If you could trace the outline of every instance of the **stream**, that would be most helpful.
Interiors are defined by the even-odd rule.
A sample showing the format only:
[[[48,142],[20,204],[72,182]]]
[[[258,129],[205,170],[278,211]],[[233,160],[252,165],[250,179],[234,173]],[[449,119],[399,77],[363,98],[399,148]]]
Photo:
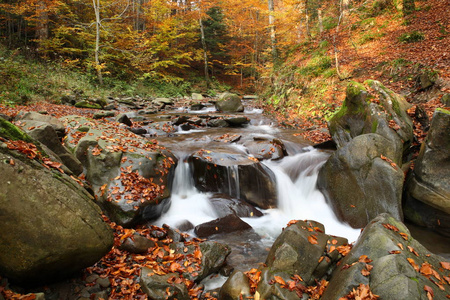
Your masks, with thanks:
[[[255,268],[264,261],[270,247],[290,220],[314,220],[324,224],[327,234],[345,237],[351,242],[357,241],[361,229],[355,229],[338,221],[322,194],[316,187],[317,176],[320,168],[328,159],[330,152],[314,149],[306,140],[294,135],[298,130],[278,128],[274,122],[263,114],[263,109],[247,108],[243,113],[232,113],[233,116],[247,116],[250,120],[249,124],[239,127],[205,127],[183,130],[181,126],[175,127],[173,133],[158,136],[155,138],[179,159],[173,182],[170,208],[157,220],[151,223],[158,226],[166,225],[182,229],[186,223],[191,225],[186,232],[195,237],[192,227],[219,218],[209,200],[213,193],[201,192],[195,186],[192,167],[186,160],[191,154],[201,149],[249,155],[249,151],[244,144],[249,141],[265,139],[270,140],[279,139],[286,149],[287,156],[277,160],[262,160],[261,163],[275,174],[277,194],[277,207],[264,210],[258,209],[264,214],[260,217],[240,218],[251,226],[254,230],[224,234],[217,234],[207,238],[231,245],[232,251],[227,263],[235,269],[244,270]],[[155,122],[160,122],[178,116],[204,118],[208,116],[225,115],[215,112],[214,106],[208,105],[200,111],[192,111],[185,107],[163,112],[165,115],[153,115],[145,116]],[[231,163],[227,168],[227,180],[225,184],[231,198],[238,199],[240,194],[239,178],[240,174],[237,166]],[[226,135],[240,137],[234,142],[218,142],[217,138]]]

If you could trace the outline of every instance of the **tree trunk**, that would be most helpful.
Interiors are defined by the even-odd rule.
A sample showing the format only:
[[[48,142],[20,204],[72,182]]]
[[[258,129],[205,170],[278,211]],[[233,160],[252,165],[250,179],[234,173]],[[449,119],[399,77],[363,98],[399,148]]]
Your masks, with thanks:
[[[272,54],[273,62],[277,61],[278,56],[277,52],[276,39],[275,18],[274,13],[274,0],[268,0],[269,18],[270,39],[271,40]]]
[[[415,4],[414,0],[403,0],[403,14],[406,15],[410,14],[415,11]]]
[[[208,90],[210,85],[210,80],[208,70],[208,61],[207,48],[204,30],[204,27],[203,22],[201,17],[199,20],[201,35],[201,41],[203,49],[204,55],[204,67],[205,79],[207,86]]]
[[[320,9],[318,9],[318,22],[319,32],[322,33],[324,29],[323,26],[322,10]]]
[[[101,24],[100,13],[100,0],[93,0],[93,6],[95,14],[96,20],[95,25],[96,23],[96,29],[95,50],[94,54],[95,58],[95,67],[100,86],[101,85],[103,85],[103,81],[100,62],[99,60],[100,44],[100,28]]]
[[[38,5],[36,10],[38,18],[38,20],[36,28],[36,37],[40,42],[43,41],[47,40],[49,36],[49,29],[48,25],[49,21],[49,17],[47,8],[46,4],[42,1],[40,1]]]

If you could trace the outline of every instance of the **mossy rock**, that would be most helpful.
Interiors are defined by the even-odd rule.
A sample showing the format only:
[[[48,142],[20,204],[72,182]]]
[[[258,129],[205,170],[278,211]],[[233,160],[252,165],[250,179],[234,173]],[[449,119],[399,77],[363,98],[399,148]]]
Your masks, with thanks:
[[[8,140],[14,140],[12,141],[21,140],[31,143],[34,142],[32,138],[18,127],[2,118],[0,118],[0,137],[2,137]]]
[[[80,108],[97,109],[102,109],[102,106],[100,104],[96,103],[91,103],[85,100],[84,100],[77,102],[75,105],[75,107]]]

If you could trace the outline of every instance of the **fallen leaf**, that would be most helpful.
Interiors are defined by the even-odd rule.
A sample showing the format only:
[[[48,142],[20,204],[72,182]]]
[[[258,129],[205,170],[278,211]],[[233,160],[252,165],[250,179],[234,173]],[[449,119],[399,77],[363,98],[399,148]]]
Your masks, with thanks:
[[[282,286],[285,286],[286,284],[284,280],[279,276],[274,276],[275,281]]]
[[[440,264],[442,267],[443,268],[447,270],[450,270],[450,262],[440,262]]]
[[[407,259],[410,264],[417,272],[419,271],[419,267],[418,266],[415,262],[414,259],[410,258],[407,258]]]
[[[310,244],[318,244],[317,237],[316,237],[312,235],[310,235],[309,237],[308,235],[308,240]]]

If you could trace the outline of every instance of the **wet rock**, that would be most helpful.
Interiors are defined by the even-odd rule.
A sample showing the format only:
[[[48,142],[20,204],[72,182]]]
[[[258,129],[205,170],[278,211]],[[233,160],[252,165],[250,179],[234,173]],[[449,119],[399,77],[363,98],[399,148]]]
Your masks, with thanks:
[[[250,286],[248,277],[240,271],[236,271],[231,274],[229,278],[220,290],[219,295],[219,299],[226,300],[237,300],[244,299],[252,297],[250,290]]]
[[[119,249],[127,251],[131,253],[141,254],[147,252],[149,247],[150,248],[156,246],[155,242],[137,233],[135,233],[132,237],[126,238],[119,247]]]
[[[222,119],[218,118],[219,119],[213,119],[208,121],[207,124],[210,127],[228,127],[229,125],[229,123]]]
[[[232,117],[225,117],[224,120],[232,127],[239,127],[250,123],[250,119],[248,117],[242,116],[234,116]]]
[[[197,103],[192,105],[191,104],[190,110],[194,111],[201,110],[205,107],[207,107],[203,104],[201,103]]]
[[[93,118],[94,119],[99,119],[113,117],[115,116],[115,112],[111,111],[102,111],[94,113]]]
[[[140,281],[142,290],[148,295],[150,299],[159,300],[175,299],[182,300],[189,300],[190,298],[187,287],[184,282],[178,283],[173,282],[173,278],[178,278],[180,274],[176,273],[172,273],[164,275],[158,275],[154,273],[152,269],[145,267],[141,271]]]
[[[141,138],[130,134],[126,129],[118,128],[112,128],[108,124],[92,122],[80,117],[65,117],[69,134],[65,144],[72,148],[77,157],[83,164],[86,169],[86,178],[92,185],[99,203],[104,207],[113,221],[123,226],[130,226],[135,223],[157,218],[168,208],[169,204],[168,198],[170,194],[171,182],[175,166],[176,159],[171,152],[154,147]],[[73,138],[80,135],[80,127],[87,133],[80,138]],[[128,187],[125,191],[124,183],[132,184],[133,188]],[[112,136],[110,132],[115,132]]]
[[[196,128],[196,127],[190,124],[186,123],[182,124],[179,127],[184,131],[188,131],[192,129]]]
[[[206,192],[225,193],[235,198],[242,199],[252,204],[264,209],[276,206],[277,196],[275,178],[273,172],[268,168],[260,163],[255,159],[239,153],[234,153],[219,151],[200,150],[189,157],[188,160],[192,167],[195,184],[198,189]]]
[[[242,112],[244,111],[244,107],[242,103],[241,99],[238,95],[229,93],[224,93],[224,94],[220,96],[218,100],[215,104],[216,109],[221,112]]]
[[[225,134],[223,135],[218,137],[214,137],[213,140],[217,142],[230,143],[234,143],[240,140],[242,136],[237,134],[229,135],[231,134]]]
[[[43,167],[39,162],[29,159],[15,151],[10,151],[0,146],[0,173],[3,177],[0,181],[0,229],[2,233],[2,243],[0,243],[0,273],[14,281],[32,284],[46,282],[68,276],[84,268],[92,265],[111,249],[113,241],[113,235],[109,226],[102,220],[100,208],[95,204],[92,197],[70,177],[55,170],[49,170]],[[14,166],[9,163],[10,159],[14,159]]]
[[[251,229],[251,226],[247,223],[243,221],[238,217],[234,214],[230,214],[230,215],[205,223],[196,226],[194,232],[198,237],[203,238],[208,237],[215,234],[222,234],[229,233]]]
[[[270,159],[276,160],[282,158],[286,155],[286,151],[281,141],[270,140],[264,139],[266,140],[255,140],[244,143],[244,145],[247,149],[249,153],[259,160]]]
[[[127,129],[135,134],[140,135],[144,135],[148,133],[147,129],[140,127],[131,127]]]
[[[133,124],[129,117],[128,118],[127,114],[123,113],[121,114],[120,114],[116,117],[116,121],[119,123],[125,124],[126,125],[130,127],[133,127]]]
[[[450,111],[443,109],[438,109],[435,113],[427,136],[422,146],[418,157],[415,163],[415,167],[407,182],[407,200],[406,204],[408,213],[407,218],[421,225],[425,225],[450,237],[450,224],[444,221],[450,219],[450,136],[448,130],[450,123]],[[420,209],[428,206],[433,209]],[[424,205],[421,205],[415,201],[421,201]],[[443,222],[437,221],[443,216]]]
[[[354,228],[364,227],[372,219],[381,213],[387,212],[392,214],[397,220],[402,220],[403,216],[401,200],[404,175],[401,169],[388,159],[394,155],[395,151],[387,139],[377,134],[365,134],[356,137],[335,152],[328,160],[319,172],[317,185],[324,194],[328,202],[339,219],[346,222]]]
[[[437,282],[445,276],[440,263],[444,261],[442,257],[432,254],[411,236],[405,225],[388,214],[382,214],[370,222],[351,251],[341,262],[340,267],[336,269],[322,298],[323,300],[339,299],[361,284],[368,284],[372,292],[382,299],[427,299],[427,293],[424,289],[425,285],[431,287],[434,293],[434,299],[444,299],[450,291],[448,284],[442,285],[443,291],[434,284],[433,279]],[[361,270],[369,270],[369,274],[363,275]]]
[[[215,211],[219,218],[222,218],[227,216],[233,214],[239,217],[259,217],[263,215],[263,213],[255,208],[251,205],[246,202],[236,199],[232,198],[225,194],[216,194],[208,199]]]
[[[168,98],[157,98],[152,101],[152,104],[161,108],[165,108],[167,106],[173,105],[174,103],[174,101]]]
[[[166,231],[168,239],[169,238],[174,242],[184,242],[185,240],[184,236],[182,234],[178,229],[174,228],[172,228],[166,224],[163,224],[163,227]]]
[[[176,117],[173,119],[172,118],[172,123],[175,125],[180,125],[187,122],[189,118],[188,116],[184,115]]]

